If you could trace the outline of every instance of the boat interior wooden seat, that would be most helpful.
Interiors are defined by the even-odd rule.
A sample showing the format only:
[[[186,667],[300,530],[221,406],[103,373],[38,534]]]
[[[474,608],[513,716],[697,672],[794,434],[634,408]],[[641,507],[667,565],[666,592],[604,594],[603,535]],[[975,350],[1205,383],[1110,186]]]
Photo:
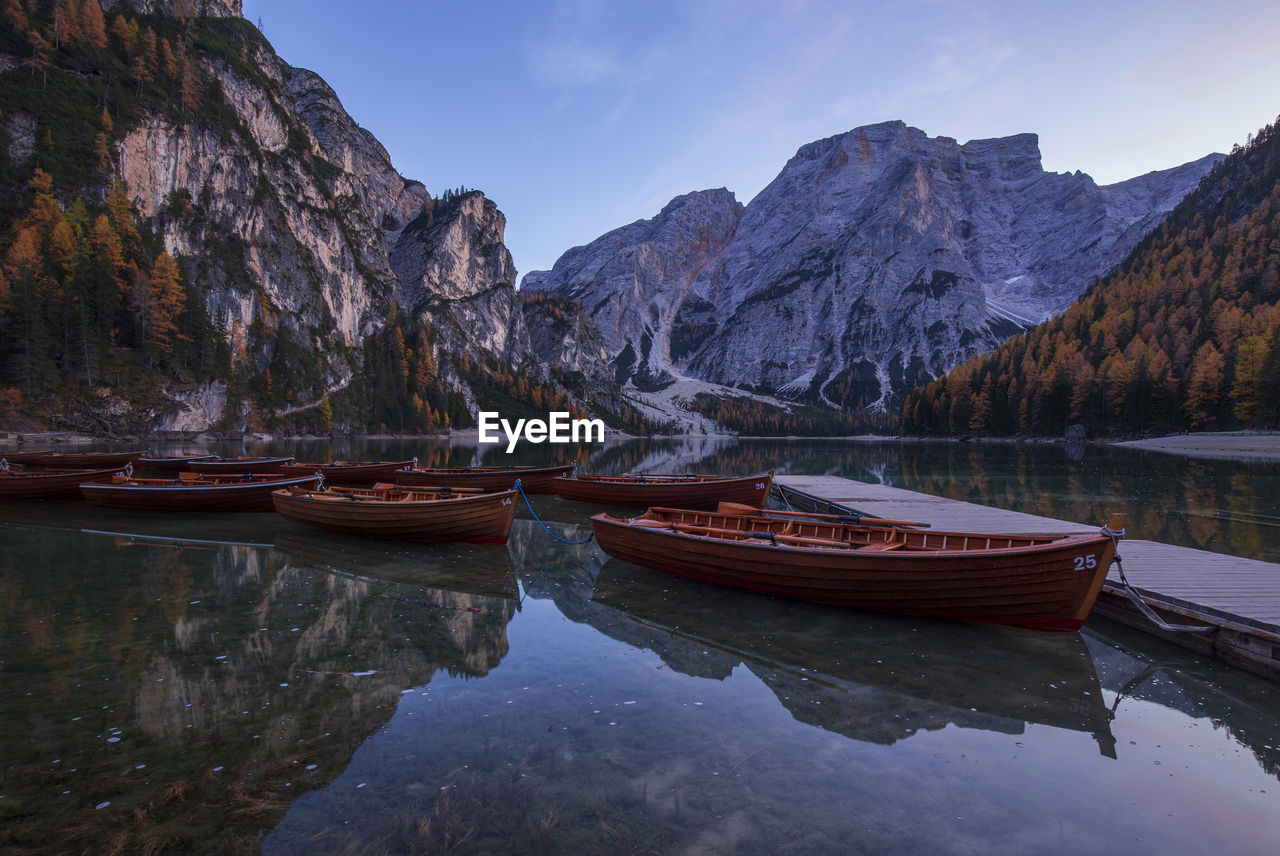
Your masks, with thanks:
[[[858,552],[885,552],[897,550],[906,547],[905,541],[887,541],[870,544],[858,548]]]

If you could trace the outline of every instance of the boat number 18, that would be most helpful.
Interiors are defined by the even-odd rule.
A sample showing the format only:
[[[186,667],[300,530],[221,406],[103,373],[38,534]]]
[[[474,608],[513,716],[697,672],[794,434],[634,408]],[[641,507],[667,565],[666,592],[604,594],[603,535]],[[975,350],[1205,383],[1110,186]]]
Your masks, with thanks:
[[[1074,569],[1077,571],[1091,570],[1096,568],[1097,563],[1095,555],[1077,556],[1074,560]]]

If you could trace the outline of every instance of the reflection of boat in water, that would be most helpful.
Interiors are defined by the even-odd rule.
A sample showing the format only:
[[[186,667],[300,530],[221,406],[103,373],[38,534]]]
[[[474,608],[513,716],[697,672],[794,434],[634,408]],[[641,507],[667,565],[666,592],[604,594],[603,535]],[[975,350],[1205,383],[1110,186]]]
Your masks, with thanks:
[[[511,556],[506,546],[473,544],[462,542],[423,544],[408,542],[380,542],[298,527],[280,531],[275,538],[274,549],[290,558],[333,573],[398,583],[410,584],[491,598],[518,599],[518,586]]]
[[[159,541],[207,545],[214,544],[271,546],[276,530],[283,526],[294,526],[274,514],[268,515],[212,512],[176,515],[166,511],[150,511],[96,506],[77,500],[49,500],[38,503],[0,503],[0,524],[59,529],[113,536],[119,541]]]
[[[1280,779],[1280,693],[1275,692],[1275,685],[1244,669],[1214,661],[1169,642],[1154,640],[1145,632],[1104,617],[1090,622],[1083,634],[1097,668],[1102,687],[1115,694],[1111,706],[1113,715],[1122,722],[1134,702],[1138,700],[1180,713],[1194,721],[1207,718],[1253,754],[1262,770]]]
[[[740,662],[768,686],[796,719],[859,740],[885,744],[947,724],[1019,735],[1032,723],[1093,734],[1102,753],[1114,758],[1115,742],[1094,662],[1079,633],[1047,634],[992,625],[975,625],[868,613],[854,617],[838,608],[735,591],[670,576],[611,559],[599,570],[589,605],[577,605],[585,622],[614,638],[654,650],[671,668],[706,677],[726,677]],[[631,620],[619,623],[618,612]]]

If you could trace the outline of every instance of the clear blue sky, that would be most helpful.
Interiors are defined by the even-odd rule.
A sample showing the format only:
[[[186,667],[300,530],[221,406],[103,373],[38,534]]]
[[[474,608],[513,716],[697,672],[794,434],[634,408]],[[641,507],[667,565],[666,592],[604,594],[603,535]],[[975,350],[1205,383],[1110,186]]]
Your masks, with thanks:
[[[1038,133],[1046,170],[1083,171],[1103,185],[1226,150],[1280,115],[1280,4],[1272,0],[1076,0],[1070,3],[1009,0],[841,2],[837,0],[384,0],[243,0],[245,18],[258,24],[285,62],[316,71],[333,87],[349,113],[384,144],[401,175],[422,181],[433,194],[461,185],[482,190],[507,214],[506,240],[520,274],[550,267],[562,252],[623,224],[655,215],[668,200],[688,191],[726,186],[745,204],[772,179],[802,144],[868,124],[899,118],[931,135],[966,140]]]

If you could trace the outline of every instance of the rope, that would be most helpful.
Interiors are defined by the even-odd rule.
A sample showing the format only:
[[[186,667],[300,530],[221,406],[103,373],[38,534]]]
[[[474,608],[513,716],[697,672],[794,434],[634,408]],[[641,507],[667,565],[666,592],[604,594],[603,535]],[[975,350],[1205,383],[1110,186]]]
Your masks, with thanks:
[[[1113,558],[1113,563],[1117,566],[1122,587],[1128,597],[1141,614],[1163,630],[1173,632],[1207,632],[1214,628],[1210,625],[1202,625],[1170,624],[1162,619],[1142,598],[1130,584],[1125,575],[1120,555],[1116,553]],[[1104,527],[1103,532],[1115,537],[1115,533]]]
[[[594,532],[585,539],[575,541],[570,541],[560,537],[550,530],[537,515],[533,510],[531,505],[523,490],[520,480],[517,479],[514,483],[514,487],[518,490],[534,520],[550,535],[556,540],[567,545],[581,545],[590,542],[594,537]]]
[[[542,569],[524,586],[524,592],[518,600],[518,604],[522,606],[534,584],[544,575],[549,571],[559,568],[568,564],[568,560],[561,560],[561,561]]]

